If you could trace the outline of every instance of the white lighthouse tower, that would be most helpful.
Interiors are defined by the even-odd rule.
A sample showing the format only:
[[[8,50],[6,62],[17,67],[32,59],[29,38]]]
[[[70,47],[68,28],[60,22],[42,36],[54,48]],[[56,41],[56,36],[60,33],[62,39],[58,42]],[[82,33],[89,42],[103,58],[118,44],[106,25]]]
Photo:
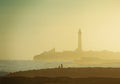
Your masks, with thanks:
[[[80,29],[79,28],[78,37],[78,46],[77,51],[80,52],[82,51],[82,33]]]

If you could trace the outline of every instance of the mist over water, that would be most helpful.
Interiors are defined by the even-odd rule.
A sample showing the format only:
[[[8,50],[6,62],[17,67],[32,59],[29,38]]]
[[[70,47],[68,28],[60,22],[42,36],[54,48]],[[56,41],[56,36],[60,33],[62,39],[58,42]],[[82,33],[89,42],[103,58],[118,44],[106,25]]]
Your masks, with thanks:
[[[0,63],[0,71],[9,72],[15,72],[19,71],[34,70],[42,69],[51,68],[59,68],[57,67],[61,64],[64,64],[62,65],[66,68],[69,68],[74,66],[75,67],[115,67],[113,68],[118,67],[120,66],[120,63],[110,63],[106,64],[108,63],[104,64],[100,64],[99,66],[99,64],[93,65],[95,64],[90,65],[92,64],[88,64],[84,65],[86,64],[83,65],[81,62],[81,64],[77,64],[73,62],[46,62],[36,61],[28,60],[30,61],[22,60],[1,60]]]
[[[62,63],[63,62],[59,63],[61,62],[46,62],[34,61],[30,60],[32,61],[18,60],[1,60],[0,63],[0,71],[11,72],[23,71],[28,70],[34,70],[48,68],[57,68],[58,65]],[[67,64],[69,63],[64,63]]]

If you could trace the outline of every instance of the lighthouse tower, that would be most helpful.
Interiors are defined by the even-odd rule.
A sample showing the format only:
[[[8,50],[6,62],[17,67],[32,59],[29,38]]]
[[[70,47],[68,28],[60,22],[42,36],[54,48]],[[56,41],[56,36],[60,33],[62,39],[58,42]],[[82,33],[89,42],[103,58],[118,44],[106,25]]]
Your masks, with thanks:
[[[79,28],[78,37],[78,46],[77,51],[80,52],[82,51],[82,38],[81,37],[82,33],[80,29]]]

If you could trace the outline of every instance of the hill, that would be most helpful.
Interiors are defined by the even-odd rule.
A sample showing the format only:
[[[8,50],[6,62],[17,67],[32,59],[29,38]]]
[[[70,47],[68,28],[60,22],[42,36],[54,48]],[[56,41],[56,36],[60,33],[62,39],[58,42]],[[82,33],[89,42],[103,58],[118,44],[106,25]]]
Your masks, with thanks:
[[[45,69],[37,70],[23,71],[12,73],[11,72],[8,76],[7,74],[7,77],[62,77],[77,78],[87,78],[91,77],[100,78],[98,77],[105,78],[120,78],[120,68],[55,68],[51,69]]]

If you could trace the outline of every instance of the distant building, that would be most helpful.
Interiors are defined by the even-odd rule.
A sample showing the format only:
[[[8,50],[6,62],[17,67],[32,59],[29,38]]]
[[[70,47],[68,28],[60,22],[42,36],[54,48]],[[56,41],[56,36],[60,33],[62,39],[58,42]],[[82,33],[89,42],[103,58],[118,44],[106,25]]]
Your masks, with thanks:
[[[81,37],[82,33],[81,30],[79,30],[78,35],[78,48],[77,49],[80,53],[82,50],[82,35]]]
[[[46,62],[50,61],[49,62],[57,61],[56,62],[60,61],[61,62],[67,62],[65,61],[70,62],[74,62],[78,64],[84,64],[88,65],[87,64],[89,65],[91,62],[91,65],[98,63],[99,65],[102,61],[105,65],[106,62],[108,64],[109,62],[113,63],[114,62],[110,60],[110,61],[106,59],[102,59],[105,58],[109,58],[110,56],[114,58],[116,57],[120,57],[120,52],[115,52],[117,53],[105,50],[101,51],[90,51],[92,50],[88,51],[83,51],[82,46],[82,34],[81,30],[79,30],[78,35],[78,45],[76,50],[72,51],[68,51],[66,50],[62,52],[57,52],[56,53],[55,48],[49,51],[44,52],[39,55],[34,56],[34,58],[32,59]],[[59,68],[63,68],[63,67],[62,63],[59,67]]]

